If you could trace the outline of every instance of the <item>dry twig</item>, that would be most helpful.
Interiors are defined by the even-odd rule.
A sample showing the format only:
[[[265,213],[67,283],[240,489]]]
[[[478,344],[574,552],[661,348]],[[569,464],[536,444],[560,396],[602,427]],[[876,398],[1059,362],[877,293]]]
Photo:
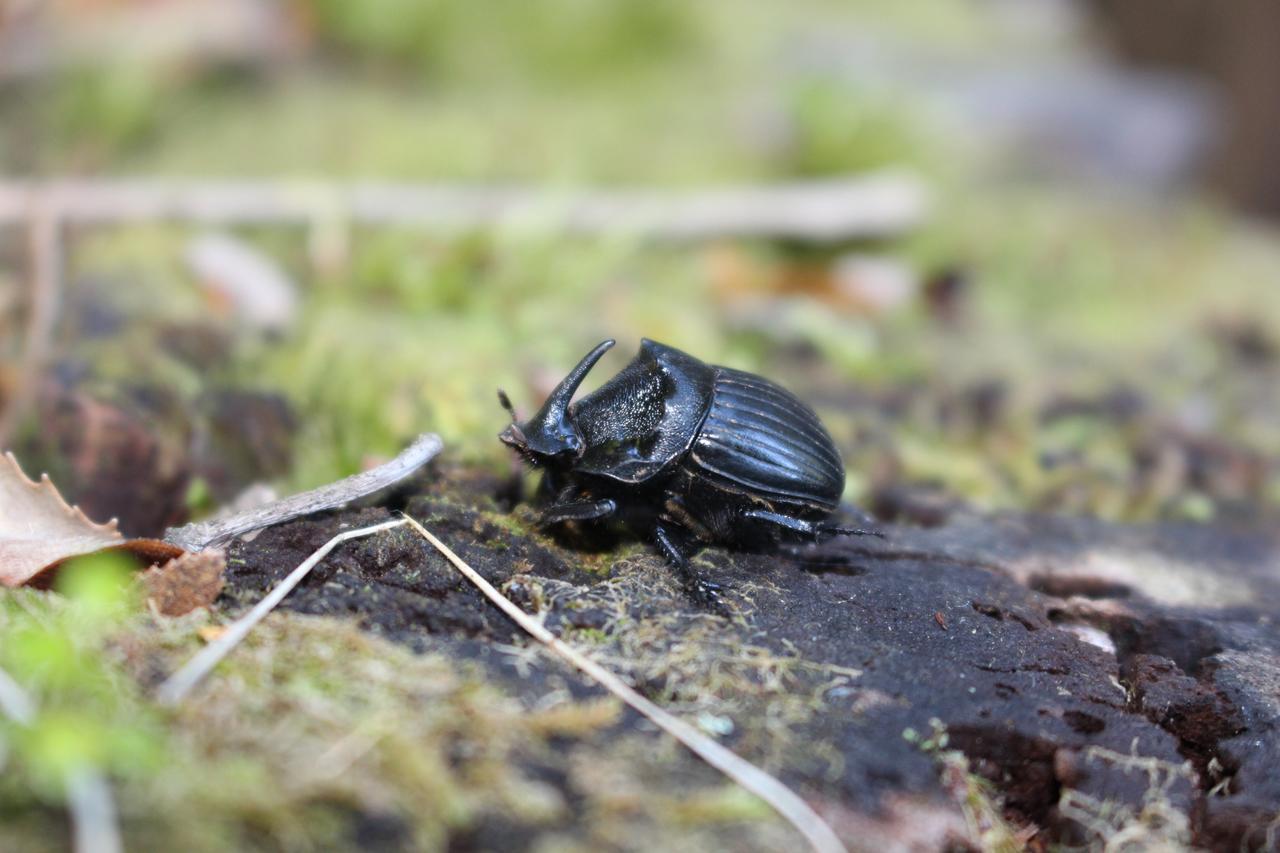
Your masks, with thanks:
[[[68,774],[66,781],[66,791],[69,810],[72,816],[73,832],[73,848],[76,853],[122,853],[123,848],[114,801],[108,780],[94,767],[82,767]]]
[[[395,458],[385,464],[315,489],[288,497],[268,505],[226,518],[191,524],[167,530],[164,540],[193,553],[226,543],[238,536],[313,513],[337,507],[386,488],[409,476],[437,455],[443,447],[440,437],[429,433],[421,436]]]

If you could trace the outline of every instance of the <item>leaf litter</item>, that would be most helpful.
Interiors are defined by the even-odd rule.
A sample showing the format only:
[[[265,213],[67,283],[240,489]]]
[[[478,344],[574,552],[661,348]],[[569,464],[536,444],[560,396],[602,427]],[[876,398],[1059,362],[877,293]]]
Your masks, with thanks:
[[[95,523],[76,506],[69,505],[46,474],[37,482],[26,477],[12,453],[6,453],[0,461],[0,584],[10,587],[25,585],[48,586],[54,570],[70,558],[89,555],[108,550],[123,550],[151,562],[176,558],[184,552],[181,548],[158,540],[146,539],[125,539],[118,529],[114,519],[106,523]]]

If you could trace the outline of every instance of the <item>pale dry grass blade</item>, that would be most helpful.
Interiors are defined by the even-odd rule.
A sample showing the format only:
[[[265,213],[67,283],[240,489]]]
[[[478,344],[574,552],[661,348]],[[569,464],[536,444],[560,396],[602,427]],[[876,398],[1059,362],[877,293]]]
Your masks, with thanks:
[[[340,544],[349,540],[368,536],[406,524],[403,518],[371,526],[348,531],[335,536],[314,552],[244,616],[229,625],[221,635],[194,656],[158,688],[156,698],[161,704],[172,705],[179,702],[228,654],[241,642],[258,623],[288,595],[324,557]]]
[[[62,244],[63,224],[56,200],[36,198],[29,211],[29,239],[31,267],[26,327],[16,386],[0,415],[0,447],[7,445],[35,401],[38,385],[49,357],[62,298],[63,256]]]
[[[678,740],[702,759],[766,802],[804,836],[815,850],[821,853],[845,853],[846,849],[832,828],[800,797],[776,778],[735,754],[642,696],[611,672],[560,640],[540,623],[519,609],[442,542],[411,517],[405,516],[405,520],[413,527],[490,600],[525,631]]]

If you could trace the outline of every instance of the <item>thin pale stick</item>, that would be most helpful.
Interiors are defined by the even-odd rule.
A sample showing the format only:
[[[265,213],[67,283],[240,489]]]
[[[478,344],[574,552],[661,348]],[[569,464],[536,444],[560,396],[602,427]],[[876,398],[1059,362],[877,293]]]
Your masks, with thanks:
[[[822,853],[846,853],[846,848],[832,829],[805,801],[776,778],[743,759],[645,698],[611,672],[560,640],[541,624],[519,609],[442,542],[414,519],[406,515],[405,519],[412,526],[491,601],[524,630],[678,740],[702,759],[766,802],[806,837],[813,849]]]
[[[250,631],[295,588],[319,562],[338,545],[351,539],[359,538],[404,525],[406,520],[399,519],[338,534],[318,549],[296,568],[247,614],[234,622],[215,640],[200,651],[158,688],[156,698],[161,704],[174,705],[180,701],[237,645],[247,636]]]

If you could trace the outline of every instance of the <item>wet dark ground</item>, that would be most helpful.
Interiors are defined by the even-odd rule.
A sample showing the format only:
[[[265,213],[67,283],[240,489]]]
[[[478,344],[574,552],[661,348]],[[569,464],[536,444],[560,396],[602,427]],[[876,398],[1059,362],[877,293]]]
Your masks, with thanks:
[[[1029,833],[1031,845],[1099,842],[1107,832],[1146,830],[1154,839],[1179,837],[1213,849],[1262,849],[1276,839],[1280,794],[1280,536],[1263,528],[1235,529],[1185,523],[1126,527],[1082,519],[952,512],[933,526],[889,525],[887,540],[840,539],[789,556],[704,551],[698,567],[726,590],[734,617],[708,615],[684,598],[660,560],[638,543],[595,543],[583,550],[536,533],[526,508],[509,513],[494,502],[502,484],[457,470],[441,472],[424,493],[403,499],[403,506],[524,609],[543,615],[549,628],[602,658],[658,702],[732,720],[721,741],[793,784],[852,842],[936,850],[969,840],[962,799],[945,783],[937,750],[922,742],[941,725],[974,772],[992,782],[1006,818]],[[531,703],[555,689],[582,698],[601,693],[562,666],[525,667],[510,649],[528,641],[424,541],[403,528],[340,546],[281,606],[300,612],[355,617],[369,630],[415,647],[484,662],[494,678]],[[278,527],[231,549],[224,605],[249,604],[337,532],[386,520],[393,510],[378,506],[321,515]],[[536,830],[495,821],[454,838],[455,848],[518,849],[536,844]],[[609,749],[612,736],[648,725],[626,713],[609,734],[586,736],[562,750],[565,756]],[[562,789],[568,803],[584,802],[571,773],[543,753],[537,773]],[[671,768],[680,784],[709,784],[714,773],[683,753]]]

